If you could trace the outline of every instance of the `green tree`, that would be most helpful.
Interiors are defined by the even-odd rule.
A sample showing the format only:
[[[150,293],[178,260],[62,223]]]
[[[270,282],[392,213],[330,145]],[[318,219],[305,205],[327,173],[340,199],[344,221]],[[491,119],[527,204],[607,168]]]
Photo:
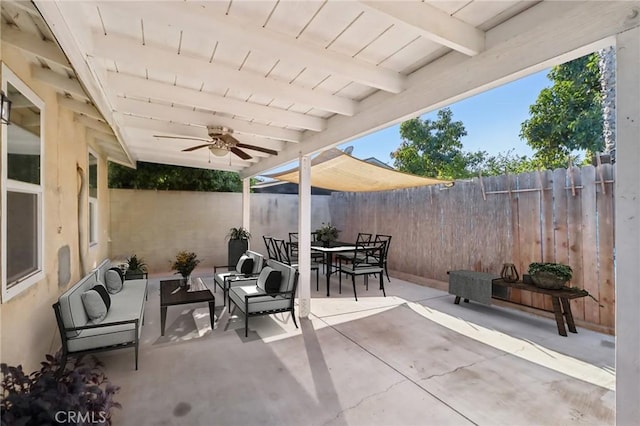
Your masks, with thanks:
[[[242,192],[242,181],[238,173],[221,171],[151,163],[138,162],[136,170],[113,163],[109,163],[109,188],[173,190],[225,192]]]
[[[530,106],[531,117],[522,123],[520,136],[535,150],[534,159],[546,168],[567,167],[567,156],[573,154],[577,151],[586,150],[588,155],[602,150],[604,146],[603,135],[602,100],[598,55],[594,53],[569,62],[553,67],[548,75],[554,85],[541,91],[535,103]]]
[[[449,179],[467,178],[476,175],[487,156],[486,152],[482,151],[474,152],[466,152],[462,150],[463,146],[461,140],[467,133],[461,121],[453,121],[453,113],[448,107],[438,111],[436,120],[415,118],[402,123],[400,127],[401,144],[396,150],[390,154],[394,161],[394,165],[398,170],[417,175]]]
[[[515,154],[514,150],[509,150],[504,153],[498,153],[497,155],[487,157],[483,163],[481,169],[483,175],[488,176],[502,175],[506,173],[517,174],[536,170],[540,165],[537,161],[526,156],[527,155],[522,156]]]

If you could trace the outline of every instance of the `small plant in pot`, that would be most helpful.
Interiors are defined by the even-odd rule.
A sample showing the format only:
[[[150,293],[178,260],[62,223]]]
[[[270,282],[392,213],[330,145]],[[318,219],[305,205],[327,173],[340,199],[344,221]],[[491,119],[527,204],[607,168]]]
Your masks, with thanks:
[[[564,287],[567,282],[571,280],[573,271],[570,266],[558,263],[538,263],[534,262],[529,265],[528,273],[535,285],[541,288],[554,289],[559,289]]]
[[[340,231],[334,226],[329,223],[326,224],[323,222],[320,228],[315,231],[317,236],[317,240],[322,242],[323,246],[328,247],[334,242],[338,239]]]
[[[144,278],[144,276],[147,272],[147,266],[143,259],[138,257],[135,253],[132,256],[126,259],[127,269],[125,275],[125,279],[139,279]]]
[[[227,235],[228,243],[228,261],[227,265],[236,265],[241,256],[248,250],[248,243],[251,238],[251,233],[245,228],[241,227],[235,228],[235,227],[230,229]]]

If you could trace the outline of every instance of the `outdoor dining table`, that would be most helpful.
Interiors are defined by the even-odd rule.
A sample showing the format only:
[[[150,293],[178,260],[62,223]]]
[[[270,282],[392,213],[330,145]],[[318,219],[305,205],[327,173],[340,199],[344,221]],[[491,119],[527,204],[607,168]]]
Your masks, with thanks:
[[[324,254],[325,271],[326,281],[326,293],[327,297],[330,296],[330,277],[332,273],[332,258],[334,254],[353,251],[357,248],[354,243],[336,242],[332,243],[327,247],[323,246],[321,242],[313,242],[311,248],[314,251],[320,252]]]

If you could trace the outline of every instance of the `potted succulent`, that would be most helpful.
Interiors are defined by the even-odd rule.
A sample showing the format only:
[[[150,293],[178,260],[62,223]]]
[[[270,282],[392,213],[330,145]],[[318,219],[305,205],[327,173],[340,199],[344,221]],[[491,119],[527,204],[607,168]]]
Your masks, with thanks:
[[[571,280],[573,272],[570,266],[558,263],[540,263],[534,262],[529,265],[528,273],[535,285],[542,288],[555,289],[563,288],[567,282]]]
[[[322,242],[323,246],[328,247],[334,242],[337,241],[340,231],[334,226],[329,223],[325,224],[324,221],[321,226],[316,231],[317,240]]]
[[[197,256],[194,252],[181,251],[176,255],[176,259],[172,263],[171,269],[177,271],[174,273],[182,275],[181,286],[189,287],[191,279],[191,274],[195,268],[200,262]]]
[[[147,266],[142,258],[138,258],[136,254],[133,254],[132,256],[126,259],[127,267],[125,274],[125,279],[129,280],[136,279],[143,279],[147,271]]]
[[[227,265],[232,266],[236,265],[241,256],[248,250],[248,243],[251,238],[251,234],[247,229],[242,227],[236,228],[235,227],[230,229],[227,235],[228,243],[228,261]]]
[[[91,424],[112,425],[112,408],[121,408],[120,404],[114,400],[114,396],[120,389],[110,383],[102,370],[102,364],[92,356],[90,364],[85,364],[81,358],[76,358],[73,364],[61,365],[61,352],[55,355],[46,355],[46,361],[41,362],[41,368],[30,374],[24,372],[20,364],[16,367],[1,363],[0,368],[3,377],[1,381],[2,395],[0,409],[3,425],[49,425],[67,423],[72,424]],[[86,422],[74,421],[81,416]]]

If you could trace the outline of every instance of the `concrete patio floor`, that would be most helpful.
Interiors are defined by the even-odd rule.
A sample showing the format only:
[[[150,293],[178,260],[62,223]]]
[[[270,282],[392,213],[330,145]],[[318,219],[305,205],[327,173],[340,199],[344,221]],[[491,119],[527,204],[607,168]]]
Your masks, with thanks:
[[[159,277],[151,278],[137,372],[133,370],[133,351],[123,350],[97,355],[104,362],[108,380],[122,388],[115,398],[124,408],[115,411],[114,425],[491,425],[614,424],[614,338],[578,327],[578,335],[558,336],[555,321],[503,307],[468,304],[453,305],[453,295],[393,278],[384,299],[374,283],[367,292],[360,284],[358,302],[354,301],[351,287],[344,286],[339,296],[337,281],[332,282],[332,296],[327,298],[312,285],[312,316],[299,322],[300,328],[296,329],[288,313],[249,319],[249,338],[244,338],[244,318],[222,309],[222,292],[216,292],[216,314],[220,317],[215,330],[210,330],[206,305],[169,307],[165,337],[160,337]]]

